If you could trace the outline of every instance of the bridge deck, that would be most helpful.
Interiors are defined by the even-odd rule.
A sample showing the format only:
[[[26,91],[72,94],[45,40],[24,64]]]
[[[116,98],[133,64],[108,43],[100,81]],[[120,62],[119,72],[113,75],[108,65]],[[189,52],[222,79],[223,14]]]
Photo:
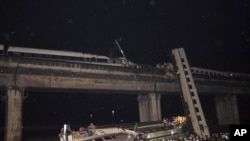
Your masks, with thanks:
[[[12,85],[15,81],[18,86],[25,89],[52,89],[56,90],[63,89],[75,90],[106,91],[133,92],[131,93],[144,92],[171,93],[180,93],[180,88],[176,76],[171,70],[164,70],[151,67],[145,68],[136,68],[122,67],[99,65],[89,64],[77,62],[67,62],[60,60],[50,60],[26,58],[12,58],[0,56],[0,88],[6,88]],[[193,73],[194,78],[198,91],[202,93],[227,94],[231,93],[238,94],[250,94],[250,82],[248,78],[230,77],[214,75],[210,75]]]

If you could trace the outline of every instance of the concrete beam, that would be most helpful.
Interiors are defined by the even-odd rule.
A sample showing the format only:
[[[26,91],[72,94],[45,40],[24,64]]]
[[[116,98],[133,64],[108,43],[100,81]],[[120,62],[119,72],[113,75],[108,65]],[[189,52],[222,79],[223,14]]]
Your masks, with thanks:
[[[140,92],[154,91],[155,87],[154,82],[145,81],[147,82],[140,81],[133,81],[125,80],[97,78],[89,78],[69,77],[45,76],[33,75],[31,77],[27,75],[19,75],[17,79],[19,79],[17,83],[19,87],[26,88],[43,88],[47,89],[51,88],[60,89],[76,89],[97,90],[101,90],[122,91],[129,91]]]

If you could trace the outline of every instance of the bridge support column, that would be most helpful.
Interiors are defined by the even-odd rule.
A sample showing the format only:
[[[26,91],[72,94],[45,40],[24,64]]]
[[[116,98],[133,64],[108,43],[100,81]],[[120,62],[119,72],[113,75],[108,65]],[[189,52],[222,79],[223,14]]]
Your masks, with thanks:
[[[155,121],[161,120],[161,106],[160,99],[161,95],[160,94],[150,93],[148,94],[143,94],[138,96],[139,109],[140,117],[140,122],[144,122]]]
[[[22,90],[10,88],[7,91],[6,115],[5,130],[5,141],[21,141],[22,133],[22,116],[23,98],[23,90]]]
[[[218,123],[220,125],[238,124],[240,123],[238,109],[237,101],[237,97],[234,95],[230,95],[232,96],[216,96],[215,99],[216,108]]]

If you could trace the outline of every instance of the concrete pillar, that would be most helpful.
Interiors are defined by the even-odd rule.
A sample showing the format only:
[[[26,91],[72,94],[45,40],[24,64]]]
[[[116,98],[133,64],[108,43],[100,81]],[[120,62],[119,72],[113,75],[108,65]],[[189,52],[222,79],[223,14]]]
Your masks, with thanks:
[[[6,115],[5,130],[5,141],[21,141],[22,133],[22,116],[23,98],[23,90],[22,90],[10,88],[7,91]]]
[[[148,94],[140,95],[138,96],[139,108],[140,118],[140,122],[144,122],[155,121],[161,120],[161,107],[160,98],[160,94],[150,93]]]
[[[216,96],[215,99],[216,108],[218,124],[221,125],[238,124],[240,123],[238,109],[237,101],[237,97],[234,95],[230,95],[232,96]]]
[[[149,121],[149,117],[148,106],[148,98],[147,94],[142,94],[138,96],[139,111],[140,122],[145,122]]]
[[[157,104],[157,109],[158,119],[156,120],[160,121],[158,120],[162,121],[162,117],[161,106],[161,95],[159,94],[155,95],[158,97],[156,98]]]
[[[238,125],[240,124],[240,120],[238,106],[237,97],[238,96],[234,95],[232,96],[231,97],[232,112],[233,122],[235,124],[239,124]]]

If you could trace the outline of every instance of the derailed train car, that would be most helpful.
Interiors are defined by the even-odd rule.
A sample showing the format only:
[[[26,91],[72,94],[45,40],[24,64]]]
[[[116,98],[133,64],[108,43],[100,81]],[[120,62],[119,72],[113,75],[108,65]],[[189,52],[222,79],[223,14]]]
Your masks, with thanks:
[[[185,124],[181,124],[168,128],[161,128],[155,129],[153,128],[149,130],[140,131],[139,138],[139,140],[148,141],[161,141],[174,140],[178,140],[180,138],[186,137],[188,134],[189,133],[187,129]]]
[[[61,129],[61,133],[59,135],[60,141],[166,141],[170,140],[172,141],[180,139],[178,138],[186,137],[187,133],[187,130],[185,130],[185,124],[181,124],[169,127],[167,127],[165,123],[146,123],[142,123],[145,125],[138,125],[137,127],[133,128],[122,128],[123,124],[119,127],[109,127],[101,128],[97,126],[92,125],[87,128],[80,127],[79,131],[72,131],[69,127],[68,129],[69,125],[64,124],[64,128]]]

